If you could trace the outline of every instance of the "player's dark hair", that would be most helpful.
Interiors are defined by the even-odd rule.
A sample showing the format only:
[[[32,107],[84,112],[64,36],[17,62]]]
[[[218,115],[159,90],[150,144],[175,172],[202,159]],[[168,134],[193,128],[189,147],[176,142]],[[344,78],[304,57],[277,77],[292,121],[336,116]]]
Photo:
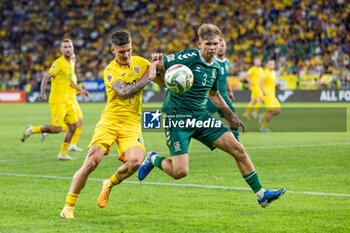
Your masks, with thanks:
[[[198,35],[200,39],[205,40],[209,40],[217,36],[219,36],[221,35],[221,31],[216,25],[212,24],[208,24],[204,23],[206,24],[201,25],[198,30]]]
[[[112,33],[110,40],[111,44],[119,46],[127,44],[131,42],[131,36],[129,32],[125,30],[119,30],[117,31]]]

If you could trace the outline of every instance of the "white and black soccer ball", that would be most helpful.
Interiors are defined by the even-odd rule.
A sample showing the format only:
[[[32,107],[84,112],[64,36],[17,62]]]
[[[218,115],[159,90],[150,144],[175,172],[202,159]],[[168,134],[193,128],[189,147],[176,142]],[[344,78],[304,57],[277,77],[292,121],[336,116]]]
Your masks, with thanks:
[[[164,76],[164,82],[169,90],[175,93],[181,93],[185,92],[189,89],[190,89],[193,83],[193,74],[191,70],[186,66],[182,64],[175,64],[167,69]]]

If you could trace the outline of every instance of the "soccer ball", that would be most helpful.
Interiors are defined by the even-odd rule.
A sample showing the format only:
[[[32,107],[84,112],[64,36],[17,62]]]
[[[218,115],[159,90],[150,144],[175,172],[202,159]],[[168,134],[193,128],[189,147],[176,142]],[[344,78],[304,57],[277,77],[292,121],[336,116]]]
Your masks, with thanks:
[[[187,91],[192,86],[193,82],[193,74],[191,70],[186,66],[181,64],[176,64],[167,69],[164,76],[164,82],[169,90],[175,93],[182,93]]]

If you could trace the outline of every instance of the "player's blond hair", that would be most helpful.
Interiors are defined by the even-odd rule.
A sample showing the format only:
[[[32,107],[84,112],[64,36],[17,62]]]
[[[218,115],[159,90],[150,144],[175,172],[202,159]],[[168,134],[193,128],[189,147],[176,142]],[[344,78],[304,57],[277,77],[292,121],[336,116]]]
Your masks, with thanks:
[[[61,41],[61,45],[63,43],[69,42],[73,44],[72,40],[70,39],[64,39]]]
[[[198,30],[198,35],[200,40],[209,40],[217,36],[219,36],[221,35],[221,31],[216,25],[212,24],[207,24],[205,23],[200,26]]]

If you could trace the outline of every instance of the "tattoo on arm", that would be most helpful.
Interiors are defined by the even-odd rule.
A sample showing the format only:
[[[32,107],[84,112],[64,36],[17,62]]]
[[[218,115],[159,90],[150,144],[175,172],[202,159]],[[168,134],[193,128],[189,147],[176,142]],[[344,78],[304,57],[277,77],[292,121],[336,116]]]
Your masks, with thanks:
[[[40,93],[43,94],[45,93],[48,80],[52,77],[51,75],[47,74],[47,76],[46,74],[42,80],[41,85],[41,89]]]
[[[116,93],[125,99],[128,99],[132,97],[136,94],[152,81],[153,80],[149,77],[147,77],[132,85],[127,84],[123,81],[116,83],[112,88]]]

